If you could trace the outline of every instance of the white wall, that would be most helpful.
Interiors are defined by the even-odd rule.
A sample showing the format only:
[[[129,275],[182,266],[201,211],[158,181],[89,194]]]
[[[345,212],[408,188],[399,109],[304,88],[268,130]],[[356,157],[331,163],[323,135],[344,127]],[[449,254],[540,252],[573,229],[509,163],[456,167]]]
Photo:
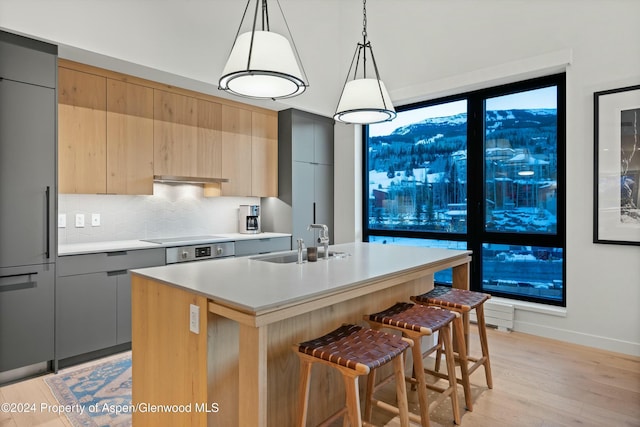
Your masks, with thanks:
[[[640,50],[637,19],[640,14],[640,0],[371,0],[367,2],[369,35],[382,76],[396,105],[547,73],[566,66],[567,72],[567,309],[563,316],[552,316],[532,311],[517,311],[516,327],[520,330],[640,356],[640,247],[592,244],[593,174],[593,92],[640,83]],[[0,28],[63,44],[60,56],[89,62],[153,79],[156,72],[163,81],[222,96],[214,87],[237,27],[237,0],[189,1],[167,0],[163,2],[82,0],[0,0]],[[329,116],[333,114],[355,44],[361,39],[361,1],[329,0],[281,0],[311,82],[308,93],[281,103],[267,103],[273,110],[290,106]],[[357,133],[336,126],[336,144],[351,144],[337,149],[347,156],[336,160],[336,218],[340,219],[336,241],[359,239],[360,191],[348,181],[361,179]],[[123,61],[144,67],[133,67]]]

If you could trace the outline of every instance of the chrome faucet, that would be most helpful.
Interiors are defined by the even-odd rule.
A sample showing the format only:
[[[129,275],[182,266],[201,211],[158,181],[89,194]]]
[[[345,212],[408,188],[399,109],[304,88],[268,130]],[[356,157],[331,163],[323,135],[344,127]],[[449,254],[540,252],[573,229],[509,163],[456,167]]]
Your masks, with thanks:
[[[296,240],[298,245],[297,249],[298,251],[297,264],[301,264],[305,261],[303,261],[303,256],[304,240],[301,238],[300,238]]]
[[[328,226],[323,224],[310,224],[307,229],[309,230],[314,229],[320,229],[320,235],[318,239],[318,243],[322,244],[324,248],[324,258],[329,260],[329,252],[328,248],[329,244],[329,233]]]

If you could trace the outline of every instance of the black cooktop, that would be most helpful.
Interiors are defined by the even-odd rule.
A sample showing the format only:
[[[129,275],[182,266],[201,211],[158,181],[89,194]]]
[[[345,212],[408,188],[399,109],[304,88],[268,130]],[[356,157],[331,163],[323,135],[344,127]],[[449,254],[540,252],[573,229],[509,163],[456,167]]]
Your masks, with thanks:
[[[194,244],[206,242],[219,239],[224,239],[220,236],[210,235],[202,235],[200,236],[185,236],[165,238],[147,239],[143,239],[142,241],[159,244],[168,244],[172,243],[187,244]]]

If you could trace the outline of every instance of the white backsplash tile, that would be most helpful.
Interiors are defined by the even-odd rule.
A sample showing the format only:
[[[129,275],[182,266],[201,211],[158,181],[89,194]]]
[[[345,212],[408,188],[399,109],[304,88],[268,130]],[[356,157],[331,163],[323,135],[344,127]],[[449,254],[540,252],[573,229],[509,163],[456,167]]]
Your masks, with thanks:
[[[82,195],[60,194],[58,198],[58,212],[67,215],[66,228],[58,228],[59,244],[84,243],[119,240],[133,240],[165,237],[238,232],[238,207],[242,204],[260,204],[260,197],[220,197],[204,198],[202,185],[182,184],[178,185],[170,184],[154,183],[154,196],[98,195]],[[78,212],[85,215],[85,228],[75,228],[75,216]],[[101,226],[91,227],[91,213],[99,213],[101,217]]]

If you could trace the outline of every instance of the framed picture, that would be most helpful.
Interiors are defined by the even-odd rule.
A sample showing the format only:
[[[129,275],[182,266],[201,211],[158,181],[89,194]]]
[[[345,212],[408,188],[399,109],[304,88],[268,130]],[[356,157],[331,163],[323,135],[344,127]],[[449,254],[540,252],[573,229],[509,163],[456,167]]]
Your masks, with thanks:
[[[593,93],[594,95],[594,243],[640,245],[640,85]]]

